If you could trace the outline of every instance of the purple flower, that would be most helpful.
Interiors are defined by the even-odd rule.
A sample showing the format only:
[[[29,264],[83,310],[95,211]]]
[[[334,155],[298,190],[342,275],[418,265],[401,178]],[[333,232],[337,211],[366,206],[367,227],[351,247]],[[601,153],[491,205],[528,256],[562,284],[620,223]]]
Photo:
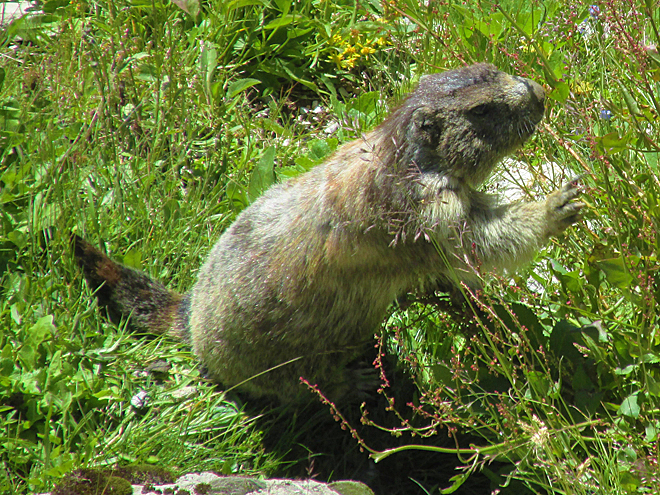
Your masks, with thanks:
[[[600,10],[598,5],[591,5],[588,9],[589,15],[594,18],[597,18],[600,13]]]
[[[613,116],[612,112],[610,110],[606,109],[602,109],[600,112],[600,118],[604,120],[611,120],[611,119]]]

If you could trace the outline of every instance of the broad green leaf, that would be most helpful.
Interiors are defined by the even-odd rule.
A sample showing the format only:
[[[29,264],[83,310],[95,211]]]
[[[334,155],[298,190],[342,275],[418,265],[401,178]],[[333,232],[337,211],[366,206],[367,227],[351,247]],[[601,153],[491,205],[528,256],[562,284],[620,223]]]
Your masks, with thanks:
[[[649,374],[646,376],[647,388],[648,393],[656,397],[660,397],[660,382],[659,382],[651,375]]]
[[[7,233],[7,239],[15,245],[22,250],[27,246],[28,239],[28,235],[18,230]]]
[[[22,320],[22,318],[20,314],[19,309],[16,303],[14,303],[10,308],[10,314],[12,319],[16,325],[20,325]]]
[[[292,2],[292,0],[274,0],[277,6],[280,11],[284,15],[288,14],[290,10]]]
[[[629,272],[622,258],[611,258],[611,259],[596,261],[597,266],[604,272],[607,281],[614,286],[620,289],[629,289],[633,281],[633,277]]]
[[[642,362],[647,363],[654,364],[660,362],[660,355],[653,353],[647,353],[642,356]]]
[[[261,81],[257,79],[249,78],[241,79],[232,82],[229,86],[227,92],[227,98],[233,98],[242,92],[249,88],[261,83]]]
[[[308,33],[314,30],[316,28],[312,27],[307,27],[309,28],[294,28],[287,30],[287,38],[290,39],[294,39],[303,36]]]
[[[554,88],[551,92],[550,92],[548,96],[553,99],[561,103],[565,102],[568,98],[570,94],[570,88],[568,84],[559,80]]]
[[[294,19],[294,15],[284,15],[276,19],[275,19],[264,26],[264,29],[271,30],[286,26],[292,23]]]
[[[596,142],[600,145],[603,150],[608,152],[612,154],[620,152],[628,148],[629,146],[629,139],[628,134],[620,137],[618,133],[614,131],[603,136],[595,138]]]
[[[626,366],[622,368],[619,367],[614,369],[614,373],[617,375],[624,376],[629,374],[636,370],[640,366],[632,364]]]
[[[234,208],[242,209],[249,205],[250,201],[249,201],[247,192],[243,186],[235,182],[230,182],[226,188],[226,194],[229,200],[231,201]]]
[[[18,357],[24,369],[31,370],[35,370],[37,356],[37,352],[34,346],[26,342],[23,344],[18,352]],[[24,387],[27,389],[27,381],[22,377],[21,381]]]
[[[595,388],[591,380],[585,371],[583,366],[579,365],[573,375],[571,384],[574,390],[579,391],[593,391]]]
[[[633,418],[637,418],[640,413],[640,407],[638,403],[638,393],[636,392],[627,397],[621,404],[618,412],[622,415]]]
[[[53,322],[53,315],[47,315],[42,317],[30,328],[28,340],[36,347],[37,346],[56,331],[56,328]]]
[[[335,150],[337,146],[338,141],[335,139],[314,139],[309,145],[309,158],[315,161],[319,161],[325,158]]]
[[[128,266],[137,269],[142,269],[142,260],[140,251],[134,248],[131,248],[124,254],[123,259],[123,263]]]
[[[318,162],[312,160],[307,156],[300,156],[295,158],[294,162],[305,170],[309,170],[314,167],[317,163]]]
[[[275,179],[274,167],[275,165],[275,148],[271,146],[266,149],[252,172],[248,189],[250,200],[253,201],[274,183]]]
[[[536,398],[543,398],[549,396],[556,396],[558,390],[555,382],[548,378],[548,376],[544,373],[536,371],[532,371],[526,375],[529,383],[536,395]]]
[[[199,0],[172,0],[172,2],[187,13],[191,15],[192,17],[196,17],[200,10],[200,4]]]
[[[639,476],[628,471],[623,471],[620,475],[620,482],[621,486],[625,491],[627,493],[636,493],[641,485],[641,480]]]
[[[628,469],[636,462],[638,457],[636,451],[630,446],[626,445],[618,449],[616,457],[617,457],[619,471],[622,472]]]

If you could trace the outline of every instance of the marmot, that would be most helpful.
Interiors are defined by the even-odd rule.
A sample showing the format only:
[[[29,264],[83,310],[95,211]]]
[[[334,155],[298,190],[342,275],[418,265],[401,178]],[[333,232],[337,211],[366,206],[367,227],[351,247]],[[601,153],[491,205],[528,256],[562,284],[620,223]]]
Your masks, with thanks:
[[[479,287],[481,270],[510,269],[529,260],[549,237],[560,233],[580,218],[581,203],[573,201],[579,193],[575,180],[541,201],[499,205],[496,198],[474,189],[486,180],[501,158],[519,148],[533,134],[544,113],[545,90],[534,81],[500,72],[493,65],[479,64],[422,77],[416,89],[374,130],[340,148],[326,162],[295,178],[274,186],[243,211],[221,236],[199,272],[197,283],[187,295],[178,295],[139,272],[120,265],[80,238],[75,239],[75,253],[90,285],[112,313],[129,316],[132,326],[155,333],[166,333],[188,340],[212,379],[227,387],[237,386],[250,396],[272,397],[287,403],[309,394],[298,378],[317,384],[332,398],[346,397],[356,390],[349,363],[360,355],[384,319],[388,306],[402,293],[451,283]]]

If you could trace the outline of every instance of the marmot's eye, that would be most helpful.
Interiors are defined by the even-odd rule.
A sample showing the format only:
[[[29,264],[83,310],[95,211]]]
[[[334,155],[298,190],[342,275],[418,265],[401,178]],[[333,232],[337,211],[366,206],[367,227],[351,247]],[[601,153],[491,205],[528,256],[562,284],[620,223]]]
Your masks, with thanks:
[[[493,106],[487,103],[483,103],[485,104],[481,104],[474,107],[469,110],[470,115],[476,116],[479,117],[487,115],[491,111],[492,107]]]

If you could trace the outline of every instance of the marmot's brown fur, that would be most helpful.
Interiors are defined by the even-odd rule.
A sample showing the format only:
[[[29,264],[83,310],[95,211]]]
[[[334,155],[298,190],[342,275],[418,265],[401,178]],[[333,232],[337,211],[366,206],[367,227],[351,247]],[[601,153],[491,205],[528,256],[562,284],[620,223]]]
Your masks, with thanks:
[[[74,250],[90,284],[113,313],[129,316],[134,327],[188,338],[211,378],[228,387],[237,385],[251,396],[271,396],[287,402],[306,392],[299,382],[299,376],[317,384],[332,397],[345,397],[356,388],[347,365],[362,353],[396,297],[409,291],[462,282],[474,288],[480,285],[479,270],[510,269],[529,260],[541,245],[579,219],[582,204],[572,201],[579,193],[574,181],[540,201],[498,205],[496,198],[476,190],[503,157],[520,147],[534,132],[544,113],[544,89],[533,81],[503,73],[491,65],[481,64],[423,77],[416,88],[382,124],[362,138],[342,146],[329,160],[300,176],[273,187],[240,214],[214,246],[191,292],[181,297],[145,275],[118,264],[78,237]]]

